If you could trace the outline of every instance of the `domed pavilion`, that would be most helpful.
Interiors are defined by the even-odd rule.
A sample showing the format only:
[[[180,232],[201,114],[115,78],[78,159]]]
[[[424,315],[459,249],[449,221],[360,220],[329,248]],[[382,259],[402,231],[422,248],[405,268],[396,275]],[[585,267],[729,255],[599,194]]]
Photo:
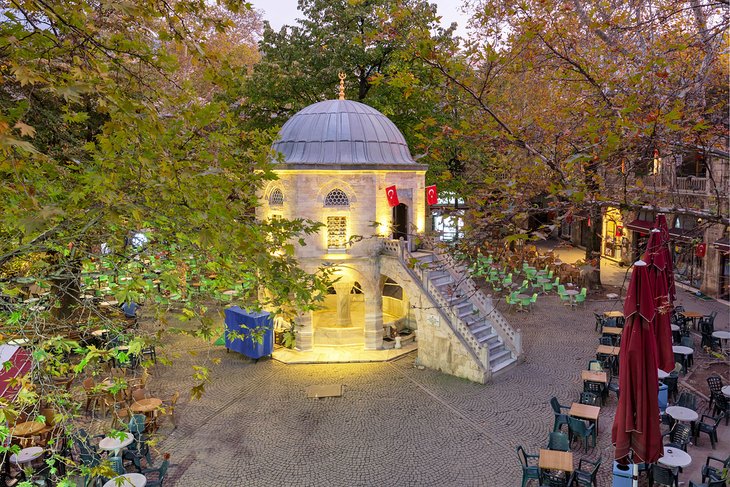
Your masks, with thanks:
[[[361,346],[365,349],[380,349],[383,343],[384,323],[388,334],[390,325],[403,329],[408,312],[408,299],[402,286],[393,277],[381,274],[377,252],[381,237],[410,240],[412,234],[423,232],[425,219],[425,165],[414,162],[402,133],[388,118],[374,108],[351,100],[339,99],[315,103],[298,112],[283,125],[279,139],[272,147],[284,157],[273,170],[279,177],[265,188],[259,218],[304,218],[322,222],[324,226],[319,234],[305,237],[306,246],[297,248],[296,255],[303,268],[313,272],[324,262],[336,265],[335,275],[339,278],[327,296],[322,310],[304,314],[298,318],[297,349],[309,350],[314,346]],[[386,187],[396,186],[399,205],[390,208],[386,194]]]

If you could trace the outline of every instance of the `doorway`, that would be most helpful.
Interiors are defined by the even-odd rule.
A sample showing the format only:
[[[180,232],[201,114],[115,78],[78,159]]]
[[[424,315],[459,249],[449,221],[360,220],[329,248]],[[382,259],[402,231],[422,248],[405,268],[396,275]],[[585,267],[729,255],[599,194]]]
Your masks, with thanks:
[[[407,205],[401,203],[393,208],[393,231],[392,238],[396,240],[400,239],[402,237],[406,242],[408,239],[408,209]]]

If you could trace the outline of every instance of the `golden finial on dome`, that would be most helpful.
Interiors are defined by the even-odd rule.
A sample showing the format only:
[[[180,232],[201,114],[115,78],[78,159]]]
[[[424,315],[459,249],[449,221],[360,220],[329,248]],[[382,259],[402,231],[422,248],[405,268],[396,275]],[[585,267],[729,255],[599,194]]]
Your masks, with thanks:
[[[345,99],[345,95],[344,80],[346,79],[346,75],[343,71],[338,74],[340,81],[340,82],[339,100],[343,100]]]

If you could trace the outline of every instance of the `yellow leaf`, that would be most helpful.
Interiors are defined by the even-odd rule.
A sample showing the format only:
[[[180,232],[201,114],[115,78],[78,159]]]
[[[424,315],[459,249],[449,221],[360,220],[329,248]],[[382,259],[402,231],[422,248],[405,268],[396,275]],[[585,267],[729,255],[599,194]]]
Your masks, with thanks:
[[[34,137],[36,132],[35,128],[20,121],[19,121],[15,124],[14,128],[19,129],[19,130],[22,136]]]

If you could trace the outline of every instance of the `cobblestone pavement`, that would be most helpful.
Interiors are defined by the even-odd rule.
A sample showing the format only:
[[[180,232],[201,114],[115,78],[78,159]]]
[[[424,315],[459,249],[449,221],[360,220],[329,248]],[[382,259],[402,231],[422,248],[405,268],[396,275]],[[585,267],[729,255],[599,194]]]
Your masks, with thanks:
[[[157,366],[150,385],[152,392],[162,396],[176,390],[184,391],[177,410],[178,428],[163,424],[155,464],[165,451],[172,455],[169,485],[190,486],[520,486],[521,472],[514,449],[517,444],[534,453],[545,444],[554,419],[548,400],[556,395],[562,404],[571,404],[581,389],[580,372],[594,356],[597,340],[592,312],[620,308],[615,301],[590,301],[576,311],[561,305],[555,296],[541,297],[533,313],[506,314],[514,327],[523,329],[525,362],[484,386],[429,370],[414,368],[415,353],[387,363],[288,365],[270,360],[252,361],[219,347],[203,347],[191,338],[175,337],[168,350],[175,350],[173,367]],[[617,401],[613,393],[600,414],[598,446],[586,455],[591,458],[603,456],[599,485],[611,485],[610,461],[613,451],[610,442],[610,430]],[[193,386],[191,364],[219,359],[221,364],[212,366],[212,379],[201,400],[190,400],[186,393]],[[317,384],[343,384],[343,397],[308,400],[304,388]],[[730,427],[722,425],[716,456],[725,457],[730,451]],[[702,449],[692,447],[694,471],[704,462],[710,443],[704,435]],[[700,482],[699,475],[685,469],[680,480]],[[690,307],[700,310],[718,303],[699,301]],[[728,328],[726,307],[717,328]],[[584,448],[575,446],[576,464]]]

